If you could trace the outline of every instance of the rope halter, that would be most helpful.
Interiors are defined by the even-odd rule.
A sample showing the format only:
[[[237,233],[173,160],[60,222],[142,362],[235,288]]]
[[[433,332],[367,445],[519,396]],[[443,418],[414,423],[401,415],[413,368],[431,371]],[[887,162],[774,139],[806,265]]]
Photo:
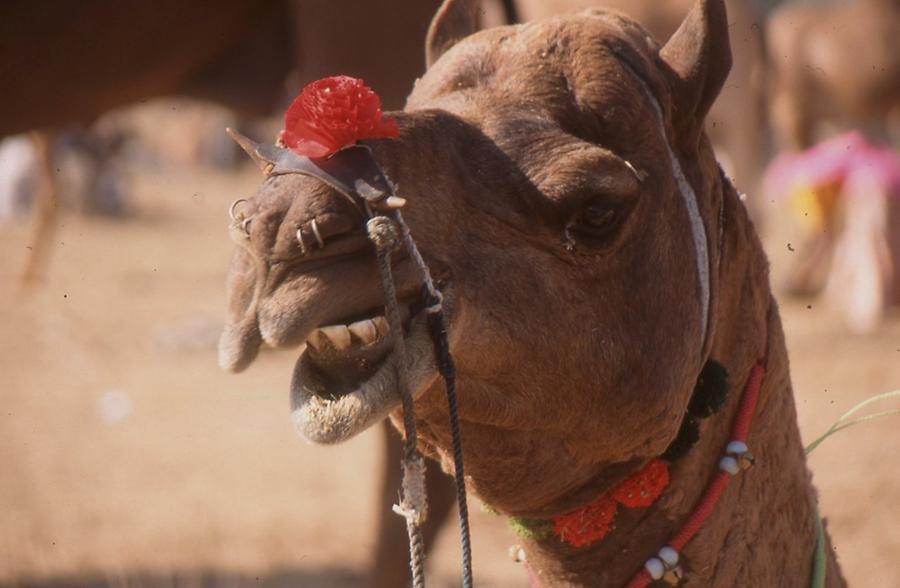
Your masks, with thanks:
[[[374,247],[385,300],[386,315],[395,352],[402,357],[406,355],[402,324],[391,263],[391,255],[402,244],[416,267],[422,284],[425,310],[439,371],[446,385],[454,451],[455,481],[460,522],[463,563],[463,587],[472,587],[471,554],[461,439],[455,388],[455,370],[450,352],[442,305],[443,297],[434,284],[429,270],[416,245],[400,211],[407,201],[396,195],[396,188],[378,164],[369,146],[361,142],[341,149],[329,157],[311,158],[277,145],[258,144],[230,128],[229,134],[261,168],[267,176],[298,174],[318,179],[346,198],[360,214],[367,235]],[[418,451],[413,396],[410,390],[405,361],[400,361],[397,368],[404,424],[402,499],[392,510],[405,518],[410,542],[410,562],[414,588],[425,588],[424,565],[425,551],[420,526],[427,516],[424,460]],[[238,219],[234,211],[243,201],[238,199],[229,210],[232,218],[245,231],[250,219]],[[321,247],[325,244],[314,221],[310,228],[315,243]],[[306,255],[307,247],[302,230],[298,229],[297,236],[302,254]]]

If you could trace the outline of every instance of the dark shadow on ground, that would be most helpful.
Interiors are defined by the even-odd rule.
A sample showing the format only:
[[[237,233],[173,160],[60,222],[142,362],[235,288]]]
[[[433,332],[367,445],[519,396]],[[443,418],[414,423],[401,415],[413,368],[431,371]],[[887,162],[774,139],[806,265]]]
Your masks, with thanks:
[[[165,573],[148,571],[130,571],[119,573],[97,573],[74,576],[64,576],[41,578],[24,578],[11,581],[0,582],[0,588],[364,588],[365,577],[355,571],[338,568],[323,568],[325,569],[277,571],[257,576],[252,574],[237,574],[213,570]]]

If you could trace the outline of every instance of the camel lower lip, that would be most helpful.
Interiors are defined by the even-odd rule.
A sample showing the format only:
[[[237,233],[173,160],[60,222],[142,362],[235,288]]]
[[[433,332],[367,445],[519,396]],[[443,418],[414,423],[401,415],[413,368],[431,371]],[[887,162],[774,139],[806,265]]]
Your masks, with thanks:
[[[345,441],[360,433],[378,422],[400,406],[398,367],[404,362],[408,374],[410,389],[414,394],[423,390],[436,375],[433,352],[427,329],[426,317],[422,314],[413,319],[404,338],[406,345],[406,357],[399,357],[395,350],[391,351],[371,376],[349,389],[329,390],[328,378],[323,378],[307,352],[301,354],[295,366],[291,386],[292,419],[298,432],[310,441],[322,444],[333,444]]]

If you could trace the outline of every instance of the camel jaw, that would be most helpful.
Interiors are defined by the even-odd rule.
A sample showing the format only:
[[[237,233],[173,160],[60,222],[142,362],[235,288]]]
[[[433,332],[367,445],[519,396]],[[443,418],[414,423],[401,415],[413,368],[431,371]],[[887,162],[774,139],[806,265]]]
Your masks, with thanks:
[[[342,357],[333,350],[322,355],[308,344],[296,362],[291,383],[292,420],[297,431],[310,442],[322,444],[334,444],[343,442],[362,432],[386,417],[401,405],[399,367],[404,364],[407,371],[409,388],[416,398],[438,377],[425,314],[421,313],[411,319],[404,335],[407,356],[401,357],[395,349],[391,349],[389,337],[377,340],[370,347],[351,350]],[[360,371],[362,381],[354,381],[345,371],[342,375],[334,369],[343,362],[357,360],[368,353],[378,365]],[[328,373],[321,368],[323,363],[329,363],[333,373]]]

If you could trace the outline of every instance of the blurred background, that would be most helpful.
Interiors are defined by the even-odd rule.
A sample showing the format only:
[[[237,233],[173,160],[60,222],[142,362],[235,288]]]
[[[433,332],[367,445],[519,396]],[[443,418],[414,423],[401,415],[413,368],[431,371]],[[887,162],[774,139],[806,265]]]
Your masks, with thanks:
[[[382,95],[386,108],[398,108],[424,65],[423,39],[438,0],[396,0],[392,2],[199,0],[41,2],[9,0],[0,6],[0,462],[0,586],[364,586],[371,585],[384,439],[374,430],[340,447],[309,447],[292,431],[286,395],[296,353],[266,352],[244,375],[227,375],[217,369],[215,347],[224,312],[224,276],[232,248],[227,232],[229,203],[256,190],[260,175],[223,133],[230,125],[259,140],[275,140],[284,107],[305,82],[340,73],[362,77]],[[728,0],[735,68],[708,122],[722,164],[745,196],[772,262],[773,283],[785,324],[802,434],[810,442],[854,403],[900,386],[900,36],[900,4],[892,0],[801,2]],[[851,585],[900,586],[899,423],[886,420],[850,430],[819,448],[809,461],[836,549]],[[630,13],[664,41],[687,12],[690,0],[485,0],[484,24],[524,21],[584,6],[611,5]],[[516,538],[502,520],[473,507],[474,569],[479,586],[522,586],[525,572],[505,554]],[[456,524],[446,525],[428,561],[433,585],[458,586]]]

